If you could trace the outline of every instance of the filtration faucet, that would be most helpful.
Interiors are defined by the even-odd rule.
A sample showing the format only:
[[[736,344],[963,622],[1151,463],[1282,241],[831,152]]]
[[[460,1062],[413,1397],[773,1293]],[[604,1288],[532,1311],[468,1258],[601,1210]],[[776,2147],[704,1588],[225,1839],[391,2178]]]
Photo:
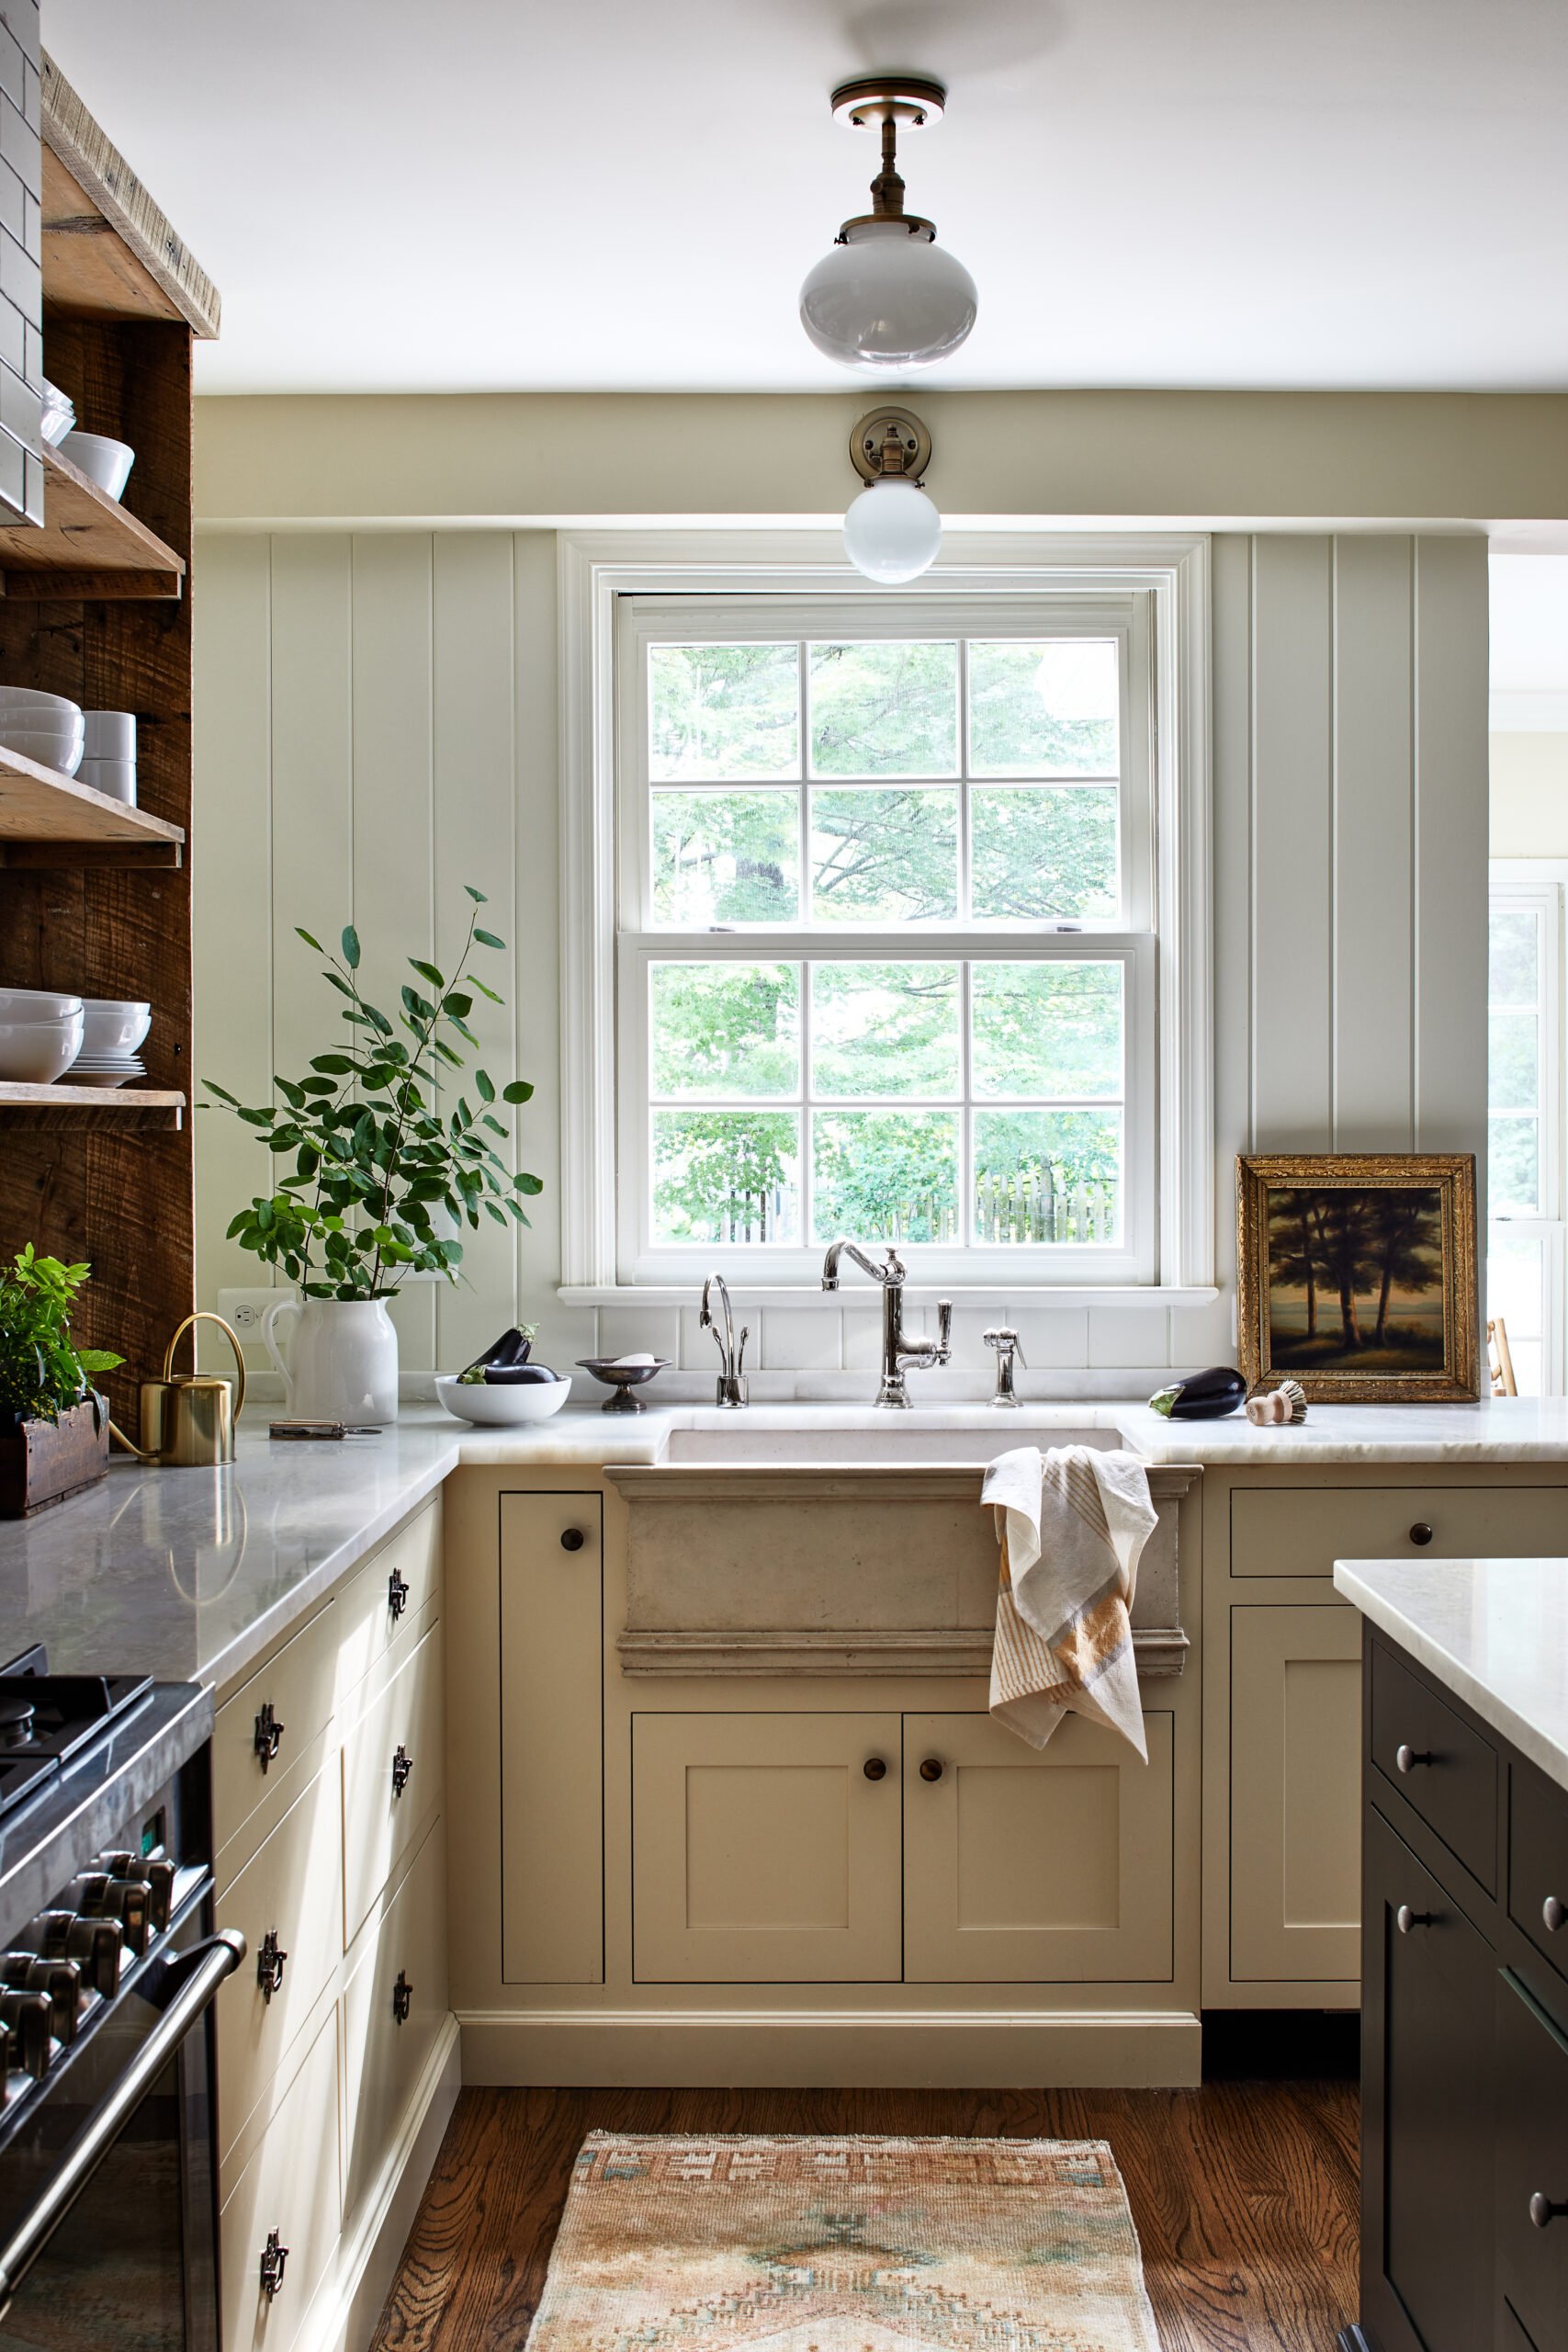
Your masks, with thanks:
[[[721,1274],[712,1274],[705,1280],[698,1327],[712,1329],[720,1353],[721,1368],[716,1385],[716,1403],[720,1408],[739,1409],[748,1404],[748,1385],[742,1369],[745,1344],[750,1335],[749,1327],[742,1327],[738,1344],[735,1340],[730,1298],[725,1281]],[[719,1295],[723,1317],[723,1334],[710,1307],[710,1295],[715,1288]]]
[[[950,1357],[952,1303],[944,1300],[938,1303],[938,1331],[935,1340],[906,1336],[902,1322],[903,1289],[908,1274],[895,1250],[888,1249],[885,1264],[879,1266],[852,1241],[839,1238],[827,1250],[820,1287],[829,1293],[838,1291],[840,1261],[847,1255],[883,1288],[883,1345],[880,1385],[875,1402],[878,1407],[906,1410],[910,1405],[903,1369],[906,1363],[931,1367],[946,1364]]]

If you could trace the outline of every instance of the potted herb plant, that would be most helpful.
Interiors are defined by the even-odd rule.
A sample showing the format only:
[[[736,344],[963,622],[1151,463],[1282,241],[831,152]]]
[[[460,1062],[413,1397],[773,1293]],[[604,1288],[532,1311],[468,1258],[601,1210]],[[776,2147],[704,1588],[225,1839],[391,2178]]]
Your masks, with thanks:
[[[258,1196],[231,1221],[228,1235],[299,1285],[303,1303],[284,1297],[268,1311],[262,1331],[294,1414],[380,1423],[396,1418],[398,1391],[397,1338],[385,1304],[413,1272],[457,1281],[463,1257],[462,1227],[479,1228],[482,1218],[527,1225],[522,1199],[542,1191],[538,1177],[513,1170],[500,1149],[509,1132],[494,1106],[525,1103],[535,1090],[522,1080],[500,1086],[478,1065],[450,1102],[450,1089],[479,1043],[468,1023],[477,994],[498,1005],[504,1001],[471,969],[478,951],[502,951],[505,942],[478,923],[484,895],[468,885],[471,907],[463,949],[450,976],[419,956],[406,959],[419,985],[403,984],[395,1017],[364,998],[358,978],[362,946],[353,925],[344,929],[337,956],[301,928],[297,935],[329,960],[321,977],[344,1001],[338,1011],[349,1032],[337,1047],[315,1055],[299,1079],[275,1079],[281,1103],[253,1108],[209,1080],[208,1090],[260,1134],[287,1170],[270,1195]],[[297,1317],[285,1358],[276,1337],[285,1316]]]
[[[30,1243],[16,1257],[10,1272],[0,1279],[0,1517],[21,1517],[93,1484],[107,1473],[109,1421],[107,1401],[93,1387],[93,1374],[115,1369],[124,1360],[116,1353],[77,1347],[69,1329],[72,1312],[91,1268],[38,1255]]]

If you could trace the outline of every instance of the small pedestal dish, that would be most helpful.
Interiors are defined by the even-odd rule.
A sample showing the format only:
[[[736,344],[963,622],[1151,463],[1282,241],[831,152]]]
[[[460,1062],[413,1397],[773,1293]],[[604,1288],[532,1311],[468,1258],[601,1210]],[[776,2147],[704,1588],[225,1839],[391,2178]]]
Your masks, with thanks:
[[[635,1413],[647,1409],[634,1390],[650,1379],[671,1360],[655,1358],[638,1362],[601,1359],[579,1360],[579,1366],[613,1391],[600,1409],[608,1412]]]

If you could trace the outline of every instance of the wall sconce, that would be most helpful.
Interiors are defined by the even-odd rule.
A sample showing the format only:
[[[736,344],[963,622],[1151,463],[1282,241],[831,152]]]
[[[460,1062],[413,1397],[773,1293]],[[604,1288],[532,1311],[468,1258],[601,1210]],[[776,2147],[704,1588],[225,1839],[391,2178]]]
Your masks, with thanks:
[[[902,584],[924,573],[939,552],[942,537],[941,514],[919,484],[932,454],[932,437],[925,425],[907,409],[888,407],[869,413],[855,424],[849,442],[852,463],[868,487],[853,499],[845,514],[842,528],[844,549],[858,571],[882,584]]]

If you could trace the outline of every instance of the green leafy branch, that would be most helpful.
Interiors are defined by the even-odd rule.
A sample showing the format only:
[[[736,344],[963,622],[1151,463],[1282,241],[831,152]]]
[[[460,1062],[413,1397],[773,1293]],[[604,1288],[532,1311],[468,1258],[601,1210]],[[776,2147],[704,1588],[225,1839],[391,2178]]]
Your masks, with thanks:
[[[53,1423],[60,1412],[84,1401],[93,1391],[91,1374],[114,1370],[124,1359],[110,1351],[76,1347],[70,1335],[70,1317],[92,1269],[85,1261],[70,1265],[51,1257],[39,1257],[30,1243],[16,1257],[11,1273],[0,1282],[0,1425],[7,1425],[15,1419],[40,1419]]]
[[[483,1215],[500,1225],[529,1223],[522,1203],[543,1189],[538,1177],[513,1170],[498,1147],[510,1133],[493,1106],[525,1103],[535,1089],[519,1080],[499,1089],[482,1066],[472,1069],[473,1102],[464,1091],[448,1113],[440,1102],[444,1073],[467,1069],[465,1047],[479,1047],[469,1022],[476,994],[499,1006],[505,1001],[470,969],[475,949],[502,951],[506,943],[478,923],[485,894],[465,885],[472,904],[462,950],[451,978],[422,957],[406,959],[421,986],[403,983],[395,1020],[363,996],[358,978],[362,944],[352,924],[343,931],[339,956],[301,928],[296,935],[329,960],[321,977],[346,1002],[339,1011],[353,1034],[339,1049],[316,1055],[300,1079],[274,1078],[283,1103],[253,1108],[210,1080],[207,1089],[294,1166],[269,1196],[256,1196],[228,1227],[229,1238],[283,1272],[310,1296],[351,1301],[391,1295],[408,1272],[435,1272],[456,1283],[464,1253],[462,1241],[436,1232],[432,1213],[478,1230]]]

